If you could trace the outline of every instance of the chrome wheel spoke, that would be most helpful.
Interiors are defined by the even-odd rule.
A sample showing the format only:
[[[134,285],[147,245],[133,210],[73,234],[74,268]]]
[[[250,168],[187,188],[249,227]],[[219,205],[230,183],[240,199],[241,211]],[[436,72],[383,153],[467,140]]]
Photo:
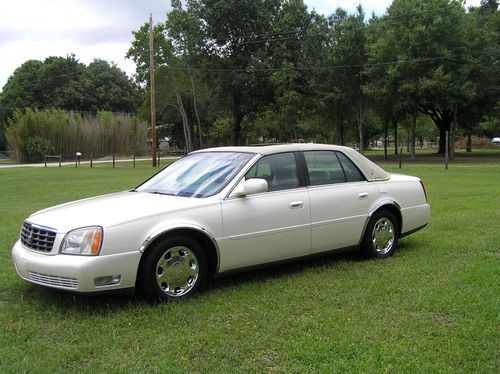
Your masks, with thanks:
[[[383,217],[378,220],[375,224],[373,228],[372,235],[372,239],[373,247],[378,254],[384,255],[390,252],[393,246],[395,237],[394,226],[392,222],[387,218]]]
[[[198,277],[199,271],[198,261],[195,254],[189,248],[181,246],[177,246],[169,249],[163,253],[157,263],[156,270],[156,275],[157,283],[161,290],[171,297],[179,297],[184,295],[189,292],[196,283]]]

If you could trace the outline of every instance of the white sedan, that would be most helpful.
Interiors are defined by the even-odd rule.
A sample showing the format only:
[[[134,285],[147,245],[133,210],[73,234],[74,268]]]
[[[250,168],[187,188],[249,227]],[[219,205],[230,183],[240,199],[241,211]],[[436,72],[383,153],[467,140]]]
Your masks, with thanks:
[[[351,248],[358,249],[368,257],[386,258],[395,251],[398,239],[422,228],[428,224],[430,212],[423,183],[419,178],[397,174],[389,174],[353,149],[339,146],[310,144],[291,144],[274,146],[213,148],[193,152],[175,162],[133,190],[67,203],[34,213],[24,222],[19,239],[12,249],[13,262],[20,277],[32,283],[59,289],[83,293],[136,288],[152,299],[177,299],[189,297],[197,292],[207,279],[230,271]]]

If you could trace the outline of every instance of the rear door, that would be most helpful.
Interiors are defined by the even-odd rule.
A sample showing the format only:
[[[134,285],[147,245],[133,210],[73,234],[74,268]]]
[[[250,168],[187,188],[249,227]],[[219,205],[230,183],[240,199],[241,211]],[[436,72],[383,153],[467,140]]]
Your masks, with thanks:
[[[306,151],[304,155],[309,184],[308,188],[311,207],[312,253],[317,253],[329,250],[354,246],[358,244],[370,209],[377,190],[374,185],[367,181],[359,170],[342,152],[332,151]]]

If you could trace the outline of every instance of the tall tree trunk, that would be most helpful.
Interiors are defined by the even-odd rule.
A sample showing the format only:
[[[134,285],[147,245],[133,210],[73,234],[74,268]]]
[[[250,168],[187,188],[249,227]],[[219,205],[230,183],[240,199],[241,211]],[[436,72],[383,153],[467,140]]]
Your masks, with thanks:
[[[453,119],[451,123],[450,134],[449,133],[450,138],[449,141],[450,147],[450,151],[449,156],[452,160],[454,158],[455,144],[455,134],[457,122],[456,116],[455,112],[453,116]]]
[[[241,123],[243,119],[243,114],[241,110],[241,105],[240,98],[236,96],[234,96],[233,117],[232,140],[233,145],[237,146],[240,145],[241,141]]]
[[[398,121],[394,120],[392,120],[394,131],[394,154],[398,155]]]
[[[191,136],[191,134],[187,117],[183,103],[182,98],[179,92],[176,91],[176,96],[177,100],[178,108],[181,114],[183,124],[183,128],[186,146],[186,150],[188,153],[192,151]]]
[[[412,114],[412,117],[409,138],[409,148],[410,158],[411,160],[415,160],[415,141],[416,125],[418,112],[415,109]]]
[[[361,102],[357,105],[359,105],[355,111],[358,126],[359,142],[359,151],[362,155],[364,152],[364,133],[363,129],[365,113],[363,102]]]
[[[431,112],[423,112],[430,116],[435,124],[439,130],[439,145],[438,154],[444,154],[446,145],[446,131],[450,132],[451,123],[453,120],[453,113],[448,110],[440,112],[435,111]]]
[[[438,126],[439,130],[439,145],[438,154],[443,154],[445,153],[446,143],[446,132],[450,130],[450,124],[441,124]]]
[[[192,151],[191,133],[189,123],[187,116],[180,93],[177,88],[177,83],[175,77],[173,77],[174,88],[177,102],[177,107],[181,115],[183,125],[183,129],[185,140],[186,146],[186,150],[188,153]]]
[[[466,148],[466,152],[472,152],[472,146],[471,131],[467,131],[466,135],[467,137]]]
[[[341,145],[345,145],[344,126],[344,109],[342,105],[338,105],[336,110],[337,122],[336,128],[337,132],[337,144]]]
[[[384,129],[384,159],[387,160],[388,158],[388,122],[390,121],[386,120],[385,120],[383,125]]]
[[[190,69],[188,66],[188,70],[191,82],[193,97],[193,102],[198,126],[199,144],[200,149],[203,148],[202,141],[202,137],[201,124],[198,112],[197,105],[196,93],[192,74]]]
[[[339,121],[337,124],[336,129],[337,127],[337,144],[342,145],[344,145],[344,129],[343,122]]]

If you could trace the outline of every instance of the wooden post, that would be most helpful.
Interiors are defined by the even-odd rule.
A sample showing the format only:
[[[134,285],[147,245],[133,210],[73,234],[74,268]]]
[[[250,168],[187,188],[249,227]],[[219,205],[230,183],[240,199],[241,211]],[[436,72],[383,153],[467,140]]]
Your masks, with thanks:
[[[403,148],[401,145],[399,156],[399,169],[401,169],[402,163]]]
[[[152,153],[152,159],[153,167],[157,166],[156,154],[157,150],[156,145],[156,127],[155,104],[155,94],[154,71],[154,60],[153,31],[153,27],[152,14],[150,14],[149,23],[149,32],[150,66],[150,109],[151,119],[152,145],[151,149]]]

